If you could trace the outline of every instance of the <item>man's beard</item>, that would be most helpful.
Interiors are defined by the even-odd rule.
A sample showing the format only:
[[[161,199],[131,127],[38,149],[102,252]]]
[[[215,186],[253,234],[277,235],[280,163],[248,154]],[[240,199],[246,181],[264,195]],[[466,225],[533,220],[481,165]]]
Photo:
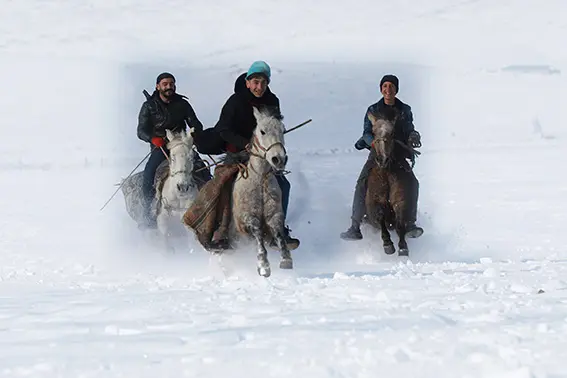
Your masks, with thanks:
[[[176,92],[172,89],[168,89],[160,92],[162,96],[168,98],[174,95],[175,93]]]

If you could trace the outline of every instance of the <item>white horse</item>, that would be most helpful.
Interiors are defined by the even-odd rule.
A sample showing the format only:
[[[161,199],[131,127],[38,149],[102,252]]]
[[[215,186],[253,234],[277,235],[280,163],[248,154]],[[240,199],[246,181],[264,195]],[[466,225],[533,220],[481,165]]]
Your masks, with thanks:
[[[282,207],[282,193],[274,175],[274,170],[284,170],[288,159],[286,152],[284,138],[284,125],[280,117],[271,114],[267,111],[260,111],[253,106],[253,111],[257,121],[251,142],[250,157],[245,169],[239,173],[234,183],[232,197],[232,213],[231,232],[234,236],[230,238],[235,240],[237,235],[246,236],[251,239],[255,239],[257,243],[257,267],[259,275],[267,277],[271,275],[271,271],[264,239],[266,230],[275,239],[281,254],[280,269],[293,269],[293,264],[291,255],[284,238],[284,215]]]
[[[196,198],[198,191],[198,187],[193,175],[193,154],[192,149],[193,145],[192,128],[188,134],[184,130],[178,133],[174,133],[166,129],[167,143],[167,148],[170,152],[169,161],[169,169],[161,176],[158,171],[156,182],[156,198],[157,204],[156,208],[157,222],[158,229],[164,238],[166,244],[166,248],[172,249],[170,242],[170,236],[177,234],[172,232],[177,228],[177,233],[181,233],[184,235],[187,231],[182,224],[182,219],[185,212]]]
[[[165,248],[169,251],[174,250],[170,240],[171,236],[184,235],[189,235],[181,222],[184,213],[194,200],[198,192],[198,187],[193,175],[193,138],[191,132],[173,132],[166,130],[167,142],[166,146],[169,151],[168,160],[163,162],[158,168],[155,178],[155,195],[151,212],[155,212],[159,232],[164,238]],[[140,224],[144,222],[143,215],[142,172],[138,172],[122,182],[122,190],[125,198],[127,211],[132,218]]]

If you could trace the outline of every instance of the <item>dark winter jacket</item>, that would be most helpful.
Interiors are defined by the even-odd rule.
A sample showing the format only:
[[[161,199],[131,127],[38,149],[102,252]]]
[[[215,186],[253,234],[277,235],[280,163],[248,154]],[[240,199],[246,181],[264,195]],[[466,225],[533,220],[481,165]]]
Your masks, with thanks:
[[[369,148],[374,138],[372,130],[372,125],[368,117],[368,112],[378,115],[379,114],[388,119],[391,119],[397,115],[397,119],[394,128],[394,138],[406,144],[408,143],[408,138],[411,132],[415,130],[413,122],[413,115],[410,106],[397,99],[397,97],[394,105],[388,105],[384,103],[383,97],[380,101],[369,106],[365,114],[364,119],[363,135],[357,142],[358,145],[363,144]],[[405,150],[401,149],[401,147],[396,145],[396,149],[395,153],[409,156]]]
[[[238,77],[235,83],[234,92],[226,102],[221,111],[220,118],[215,127],[223,140],[227,143],[226,147],[227,151],[236,152],[243,150],[252,137],[256,124],[256,120],[253,113],[253,105],[259,108],[268,107],[272,108],[275,113],[281,115],[279,100],[277,96],[270,91],[269,86],[261,98],[256,98],[246,86],[244,73]]]
[[[176,131],[187,130],[187,124],[198,132],[203,131],[203,126],[197,117],[192,107],[183,95],[175,94],[170,102],[166,103],[162,101],[157,90],[142,105],[139,114],[137,132],[138,138],[149,143],[152,137],[166,137],[165,129]]]

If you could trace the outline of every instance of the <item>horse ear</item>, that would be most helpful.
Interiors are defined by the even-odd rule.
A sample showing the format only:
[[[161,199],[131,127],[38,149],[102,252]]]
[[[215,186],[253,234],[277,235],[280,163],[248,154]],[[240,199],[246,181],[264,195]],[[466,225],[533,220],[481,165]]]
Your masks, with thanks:
[[[167,129],[165,130],[166,132],[166,136],[169,141],[172,141],[174,139],[173,132],[172,134],[171,130]]]
[[[185,134],[184,138],[187,139],[193,139],[193,133],[195,132],[195,128],[190,128]]]
[[[371,112],[368,112],[367,115],[372,125],[374,125],[376,123],[377,119]]]
[[[260,118],[261,114],[261,113],[258,109],[257,107],[253,106],[253,113],[256,119],[258,120]]]

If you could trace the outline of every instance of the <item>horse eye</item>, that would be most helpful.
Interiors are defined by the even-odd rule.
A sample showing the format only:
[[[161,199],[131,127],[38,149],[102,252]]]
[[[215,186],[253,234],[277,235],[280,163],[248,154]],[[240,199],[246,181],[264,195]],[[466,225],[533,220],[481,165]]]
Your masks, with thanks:
[[[265,135],[265,131],[263,130],[261,130],[261,135]]]

